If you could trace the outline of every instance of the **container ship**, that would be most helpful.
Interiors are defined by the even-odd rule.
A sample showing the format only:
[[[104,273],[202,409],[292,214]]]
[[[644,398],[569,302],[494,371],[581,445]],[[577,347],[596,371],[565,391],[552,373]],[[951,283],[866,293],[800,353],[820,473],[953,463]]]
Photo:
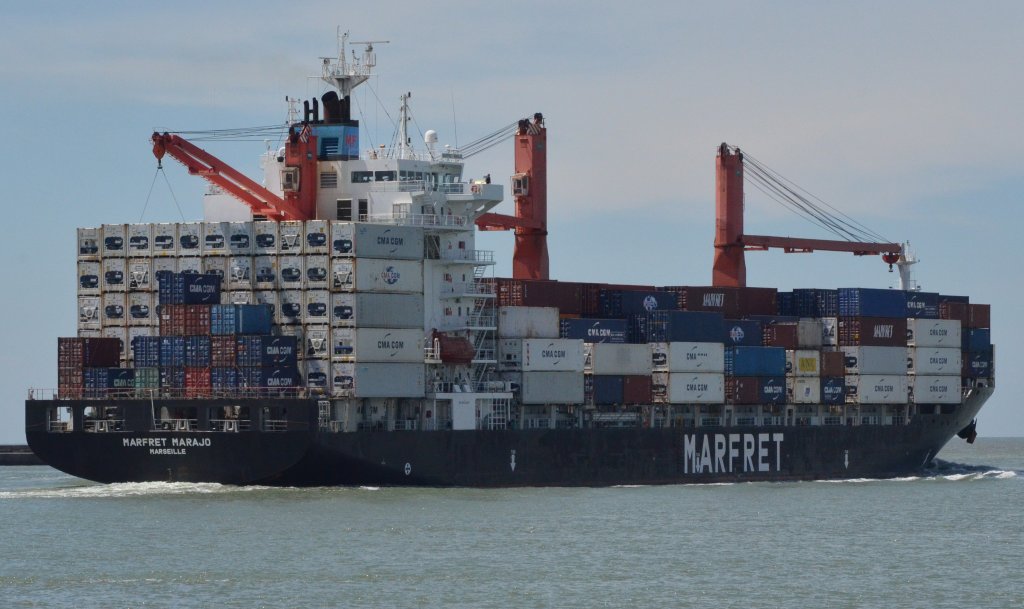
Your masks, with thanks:
[[[742,151],[724,144],[718,149],[713,285],[654,286],[556,281],[548,278],[546,177],[547,130],[539,113],[461,149],[438,148],[436,132],[425,132],[423,152],[410,146],[408,94],[402,98],[395,145],[362,151],[351,92],[370,77],[377,60],[371,42],[360,57],[346,55],[347,34],[339,37],[339,57],[324,61],[322,76],[331,90],[292,109],[283,146],[262,156],[263,183],[248,178],[177,133],[153,133],[154,155],[174,158],[210,182],[201,222],[105,225],[77,230],[78,335],[58,339],[58,388],[31,390],[25,405],[26,435],[31,448],[45,462],[74,476],[101,482],[177,481],[296,486],[327,485],[526,486],[702,483],[898,476],[919,471],[955,436],[974,440],[976,414],[995,388],[989,305],[914,288],[909,275],[914,259],[901,244],[858,239],[817,240],[748,235],[743,226],[744,174],[765,175]],[[901,289],[778,289],[747,287],[744,252],[770,248],[877,255],[900,271]],[[492,212],[504,198],[504,186],[463,176],[464,161],[474,150],[512,139],[516,170],[510,181],[514,215]],[[511,278],[495,277],[493,253],[475,248],[477,230],[512,230],[516,239]]]

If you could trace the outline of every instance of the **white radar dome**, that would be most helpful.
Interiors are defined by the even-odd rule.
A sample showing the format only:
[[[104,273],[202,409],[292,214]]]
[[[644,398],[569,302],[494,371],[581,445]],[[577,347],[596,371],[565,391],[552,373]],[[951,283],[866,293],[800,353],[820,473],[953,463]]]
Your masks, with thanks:
[[[438,139],[437,132],[434,130],[427,130],[424,135],[424,140],[425,144],[432,144],[437,143]]]

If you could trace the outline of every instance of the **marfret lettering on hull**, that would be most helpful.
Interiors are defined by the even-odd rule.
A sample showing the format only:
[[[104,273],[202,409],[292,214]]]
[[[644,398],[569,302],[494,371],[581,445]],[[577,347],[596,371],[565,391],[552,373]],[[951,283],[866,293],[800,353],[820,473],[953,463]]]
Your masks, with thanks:
[[[684,434],[683,473],[760,473],[781,471],[781,447],[784,440],[784,433],[778,433],[740,434]]]

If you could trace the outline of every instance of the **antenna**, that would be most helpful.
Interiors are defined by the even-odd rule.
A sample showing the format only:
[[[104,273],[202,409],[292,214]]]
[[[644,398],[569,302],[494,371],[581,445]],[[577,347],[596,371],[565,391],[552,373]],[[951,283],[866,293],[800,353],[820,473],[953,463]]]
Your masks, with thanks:
[[[453,113],[453,125],[454,145],[457,150],[458,148],[457,125],[456,115],[456,111],[454,93],[454,88],[451,88],[452,115]]]

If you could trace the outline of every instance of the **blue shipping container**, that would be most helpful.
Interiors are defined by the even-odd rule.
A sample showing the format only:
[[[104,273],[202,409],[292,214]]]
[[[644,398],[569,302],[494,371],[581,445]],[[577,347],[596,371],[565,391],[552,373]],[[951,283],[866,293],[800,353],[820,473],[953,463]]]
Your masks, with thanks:
[[[281,389],[298,387],[301,383],[301,378],[294,366],[273,366],[273,367],[263,367],[263,386],[270,388],[279,388]]]
[[[235,368],[225,367],[215,367],[211,369],[211,385],[214,390],[228,390],[237,388],[239,385],[239,370]]]
[[[560,323],[560,338],[582,340],[587,343],[606,343],[621,344],[627,342],[627,324],[625,320],[619,319],[580,319],[562,319]]]
[[[838,316],[839,307],[838,302],[838,290],[830,289],[794,289],[793,294],[795,315],[802,317],[833,317]]]
[[[143,368],[158,367],[160,362],[160,337],[139,336],[132,339],[131,347],[133,352],[134,364],[134,368]]]
[[[240,388],[255,388],[264,387],[264,376],[262,367],[257,366],[255,367],[247,367],[239,369],[238,383]]]
[[[991,333],[990,329],[964,329],[962,335],[962,351],[974,352],[985,351],[991,346]]]
[[[231,335],[236,333],[236,327],[237,321],[236,317],[237,305],[229,304],[218,304],[210,307],[211,335]]]
[[[943,295],[939,295],[939,303],[946,302],[952,302],[956,303],[969,304],[969,297],[967,296]]]
[[[859,288],[840,288],[838,292],[839,310],[839,316],[862,317],[881,317],[900,318],[905,317],[906,309],[906,292],[899,290]]]
[[[261,339],[261,365],[264,367],[296,367],[298,359],[297,356],[297,338],[294,336],[264,336],[259,338]]]
[[[793,292],[783,292],[781,291],[777,293],[777,311],[779,315],[788,316],[792,316],[796,315],[796,311],[795,298]]]
[[[787,391],[786,388],[786,380],[784,376],[767,376],[759,378],[759,402],[762,404],[782,404],[786,402]]]
[[[235,305],[235,315],[236,319],[235,332],[240,335],[269,335],[272,329],[273,307],[268,304],[246,304],[242,305]]]
[[[262,336],[238,336],[236,339],[236,359],[237,365],[244,367],[258,367],[262,365]]]
[[[83,371],[83,378],[84,396],[88,398],[101,398],[106,396],[108,383],[108,368],[85,368]]]
[[[989,348],[982,350],[965,353],[964,358],[965,375],[970,378],[986,378],[991,377],[994,364],[993,359],[993,350],[990,346]]]
[[[166,388],[179,389],[184,388],[185,382],[185,371],[184,367],[173,367],[161,366],[160,371],[160,388]]]
[[[722,337],[722,329],[724,321],[724,316],[717,312],[683,311],[656,311],[648,315],[647,342],[720,342]]]
[[[593,379],[593,404],[598,405],[611,405],[622,404],[624,399],[624,378],[619,375],[598,375],[590,377]]]
[[[160,336],[160,354],[159,365],[162,367],[181,367],[185,366],[185,337],[181,336]]]
[[[220,297],[222,277],[212,274],[174,273],[162,275],[159,279],[158,300],[160,304],[215,304],[220,302]]]
[[[779,347],[727,347],[725,351],[725,374],[735,376],[785,376],[786,359],[786,349]]]
[[[107,386],[109,389],[122,391],[125,390],[134,390],[135,370],[124,368],[109,368],[107,376]]]
[[[845,403],[845,377],[823,377],[821,380],[821,394],[822,403],[828,405],[835,405]]]
[[[723,330],[724,328],[723,337],[719,340],[727,345],[740,346],[762,346],[763,342],[763,332],[761,322],[754,320],[725,320]]]
[[[939,301],[940,295],[936,293],[917,292],[909,291],[906,294],[906,310],[905,317],[912,318],[938,319],[939,315]]]
[[[211,337],[198,335],[186,337],[185,367],[198,367],[203,368],[210,367],[211,363]]]

